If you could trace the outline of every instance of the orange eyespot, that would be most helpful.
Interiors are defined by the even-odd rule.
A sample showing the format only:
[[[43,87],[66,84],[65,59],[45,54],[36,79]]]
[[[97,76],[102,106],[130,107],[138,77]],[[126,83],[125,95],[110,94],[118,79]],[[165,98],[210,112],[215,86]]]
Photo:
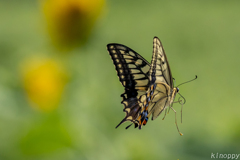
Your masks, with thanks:
[[[148,118],[147,116],[143,122],[144,127],[145,126],[148,120]]]
[[[147,121],[145,119],[143,122],[143,125],[146,125]]]

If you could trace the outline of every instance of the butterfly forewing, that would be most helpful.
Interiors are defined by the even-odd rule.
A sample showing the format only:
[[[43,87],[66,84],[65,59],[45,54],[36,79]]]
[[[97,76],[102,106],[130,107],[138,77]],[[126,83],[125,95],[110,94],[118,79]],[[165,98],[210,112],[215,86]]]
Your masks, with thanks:
[[[125,88],[125,93],[123,94],[127,94],[127,98],[134,97],[138,97],[142,94],[145,93],[148,88],[149,82],[148,76],[150,65],[144,58],[131,49],[123,45],[119,44],[109,44],[108,43],[107,48],[112,59],[120,81]],[[138,93],[141,92],[143,93]]]
[[[166,55],[161,42],[158,37],[154,37],[153,44],[153,53],[151,65],[150,72],[150,77],[149,77],[151,81],[158,83],[159,82],[167,83],[172,89],[173,87],[173,81],[171,72]]]
[[[141,56],[137,53],[131,49],[125,46],[120,44],[113,43],[107,45],[107,48],[115,66],[116,71],[118,76],[121,83],[125,88],[125,92],[121,95],[123,97],[124,111],[126,112],[126,116],[125,117],[120,123],[117,127],[121,124],[126,121],[129,121],[134,122],[134,121],[137,117],[141,109],[138,103],[138,100],[140,96],[146,92],[149,86],[149,80],[148,76],[149,74],[150,64]],[[135,122],[135,126],[137,125]]]
[[[172,96],[173,82],[171,72],[166,55],[165,54],[161,41],[156,37],[154,37],[153,44],[153,53],[149,75],[150,84],[146,94],[143,95],[140,100],[140,105],[142,109],[140,114],[140,118],[138,118],[139,122],[139,128],[141,128],[141,124],[142,124],[145,116],[147,120],[151,115],[152,113],[152,120],[156,119],[162,112],[165,109],[170,105],[171,99],[171,98],[176,96]],[[142,117],[143,115],[144,117],[143,119]]]

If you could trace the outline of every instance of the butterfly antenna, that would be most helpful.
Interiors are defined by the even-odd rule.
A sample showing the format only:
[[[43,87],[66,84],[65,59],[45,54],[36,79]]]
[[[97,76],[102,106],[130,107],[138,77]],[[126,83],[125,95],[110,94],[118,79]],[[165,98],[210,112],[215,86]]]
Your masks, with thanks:
[[[186,83],[188,83],[197,79],[197,74],[196,77],[193,79],[186,82],[182,83],[177,86],[178,87]]]

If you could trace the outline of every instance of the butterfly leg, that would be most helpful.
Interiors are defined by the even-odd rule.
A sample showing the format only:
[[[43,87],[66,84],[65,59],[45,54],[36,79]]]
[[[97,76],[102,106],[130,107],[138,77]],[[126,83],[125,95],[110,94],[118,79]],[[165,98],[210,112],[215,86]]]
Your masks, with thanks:
[[[170,107],[168,110],[168,115],[170,111]]]
[[[179,103],[183,101],[181,100],[173,102],[174,103]]]
[[[170,110],[170,106],[167,113],[167,110],[166,108],[165,110],[165,114],[162,120],[164,120],[166,115],[168,113],[169,115]],[[180,101],[176,101],[176,102],[173,102],[171,105],[172,108],[173,104],[173,103],[176,103]]]
[[[163,118],[161,119],[164,120],[165,119],[167,112],[167,108],[165,111],[165,114]]]
[[[183,135],[179,130],[177,123],[177,116],[176,112],[172,107],[171,105],[170,107],[175,113],[175,123],[178,131],[181,136]]]
[[[183,103],[181,103],[181,124],[182,122],[182,113],[183,107]]]
[[[181,124],[182,122],[182,116],[183,104],[185,103],[182,103],[182,100],[179,100],[172,103],[180,103],[181,105]]]

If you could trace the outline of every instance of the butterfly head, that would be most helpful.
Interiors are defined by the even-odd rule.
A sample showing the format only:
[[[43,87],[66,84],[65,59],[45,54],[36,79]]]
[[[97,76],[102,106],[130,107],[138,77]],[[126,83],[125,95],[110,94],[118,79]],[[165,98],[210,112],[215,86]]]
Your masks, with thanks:
[[[174,94],[179,93],[179,89],[180,88],[176,87],[174,89],[173,87],[173,92]]]
[[[179,88],[177,86],[176,88],[176,93],[178,93],[179,92]]]

